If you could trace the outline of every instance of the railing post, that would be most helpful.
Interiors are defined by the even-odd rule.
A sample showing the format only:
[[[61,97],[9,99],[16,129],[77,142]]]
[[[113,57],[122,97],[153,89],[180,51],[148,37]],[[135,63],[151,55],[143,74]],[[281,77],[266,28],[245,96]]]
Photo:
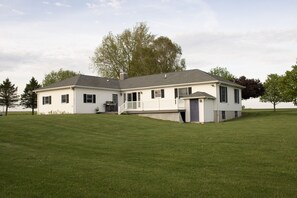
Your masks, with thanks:
[[[158,110],[160,110],[160,99],[158,99]]]

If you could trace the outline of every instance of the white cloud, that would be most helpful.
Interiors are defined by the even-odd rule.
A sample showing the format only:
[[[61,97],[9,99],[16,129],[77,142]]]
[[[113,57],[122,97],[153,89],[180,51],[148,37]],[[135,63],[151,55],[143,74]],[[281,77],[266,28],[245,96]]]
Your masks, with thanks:
[[[3,7],[4,5],[0,3],[0,7]]]
[[[296,44],[297,46],[297,38],[293,35],[297,35],[297,29],[292,29],[290,30],[270,30],[254,32],[239,32],[235,33],[213,32],[186,34],[176,37],[175,41],[181,45],[187,61],[190,68],[201,68],[207,71],[216,66],[222,66],[227,67],[230,72],[237,76],[245,75],[250,78],[260,78],[261,80],[265,80],[266,76],[271,73],[276,73],[281,74],[290,68],[294,60],[297,53]]]
[[[18,15],[24,15],[25,13],[19,10],[15,9],[11,9],[12,12]]]
[[[47,1],[43,1],[42,3],[46,5],[47,5],[51,4]]]
[[[108,5],[114,8],[119,8],[121,5],[121,0],[108,0],[107,3]]]
[[[121,7],[122,1],[123,0],[96,0],[88,2],[87,1],[86,5],[88,8],[93,9],[99,8],[100,6],[107,7],[113,7],[111,8],[117,9]]]
[[[55,2],[54,5],[56,5],[58,7],[69,7],[67,8],[71,7],[71,5],[62,3],[60,2]]]
[[[95,9],[99,7],[99,5],[94,3],[90,3],[88,2],[87,1],[86,6],[91,9]]]

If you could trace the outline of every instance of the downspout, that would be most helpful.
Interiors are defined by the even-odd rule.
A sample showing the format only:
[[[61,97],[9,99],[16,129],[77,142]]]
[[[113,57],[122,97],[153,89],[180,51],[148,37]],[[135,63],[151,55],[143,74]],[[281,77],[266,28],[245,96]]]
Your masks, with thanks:
[[[220,115],[219,110],[218,106],[219,108],[220,96],[220,88],[219,88],[221,84],[222,83],[218,83],[218,87],[217,85],[216,90],[218,95],[217,99],[218,98],[216,106],[218,107],[216,107],[217,113],[217,122],[220,123]]]
[[[73,92],[73,99],[72,103],[73,109],[73,114],[76,114],[77,112],[76,96],[75,92],[75,88],[76,87],[72,86],[70,88]]]

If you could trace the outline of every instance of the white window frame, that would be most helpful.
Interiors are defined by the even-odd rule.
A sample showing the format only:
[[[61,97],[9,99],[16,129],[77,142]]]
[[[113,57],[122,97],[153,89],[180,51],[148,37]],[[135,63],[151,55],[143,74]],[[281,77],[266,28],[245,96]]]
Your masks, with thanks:
[[[43,96],[42,99],[43,99],[42,102],[43,100],[43,105],[51,105],[51,96]]]
[[[175,98],[179,98],[190,95],[191,93],[192,95],[192,87],[184,87],[180,88],[175,88]]]
[[[83,94],[83,101],[85,104],[90,103],[96,103],[96,95],[94,94]]]
[[[69,103],[69,94],[63,94],[65,95],[61,95],[61,103]]]

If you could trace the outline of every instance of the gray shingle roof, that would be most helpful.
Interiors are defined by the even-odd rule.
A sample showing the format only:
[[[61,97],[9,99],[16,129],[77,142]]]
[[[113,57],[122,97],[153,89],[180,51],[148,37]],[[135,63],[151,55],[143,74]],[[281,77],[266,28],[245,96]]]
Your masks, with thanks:
[[[216,98],[211,95],[204,92],[200,92],[198,91],[194,93],[187,96],[181,98],[207,98],[214,99]]]
[[[229,81],[217,76],[215,76],[197,69],[192,70],[188,70],[184,71],[150,75],[130,78],[123,80],[111,79],[99,77],[94,76],[80,75],[61,81],[39,89],[37,90],[49,89],[71,86],[80,86],[101,88],[118,89],[122,89],[139,88],[146,87],[161,86],[178,84],[195,83],[199,83],[212,81],[226,83],[230,85],[242,87],[235,83]]]
[[[192,70],[188,70],[177,72],[173,72],[161,74],[157,74],[144,76],[136,77],[129,78],[125,80],[120,82],[120,87],[123,89],[135,88],[142,87],[159,86],[175,84],[194,83],[198,83],[210,81],[217,81],[224,82],[238,86],[238,84],[233,83],[222,78],[217,76],[212,75],[203,71],[196,69]]]
[[[77,76],[70,78],[64,80],[39,89],[37,90],[50,89],[61,87],[74,86],[79,86],[92,87],[101,88],[120,89],[119,82],[119,80],[113,79],[104,78],[100,77],[83,75],[77,75]]]

